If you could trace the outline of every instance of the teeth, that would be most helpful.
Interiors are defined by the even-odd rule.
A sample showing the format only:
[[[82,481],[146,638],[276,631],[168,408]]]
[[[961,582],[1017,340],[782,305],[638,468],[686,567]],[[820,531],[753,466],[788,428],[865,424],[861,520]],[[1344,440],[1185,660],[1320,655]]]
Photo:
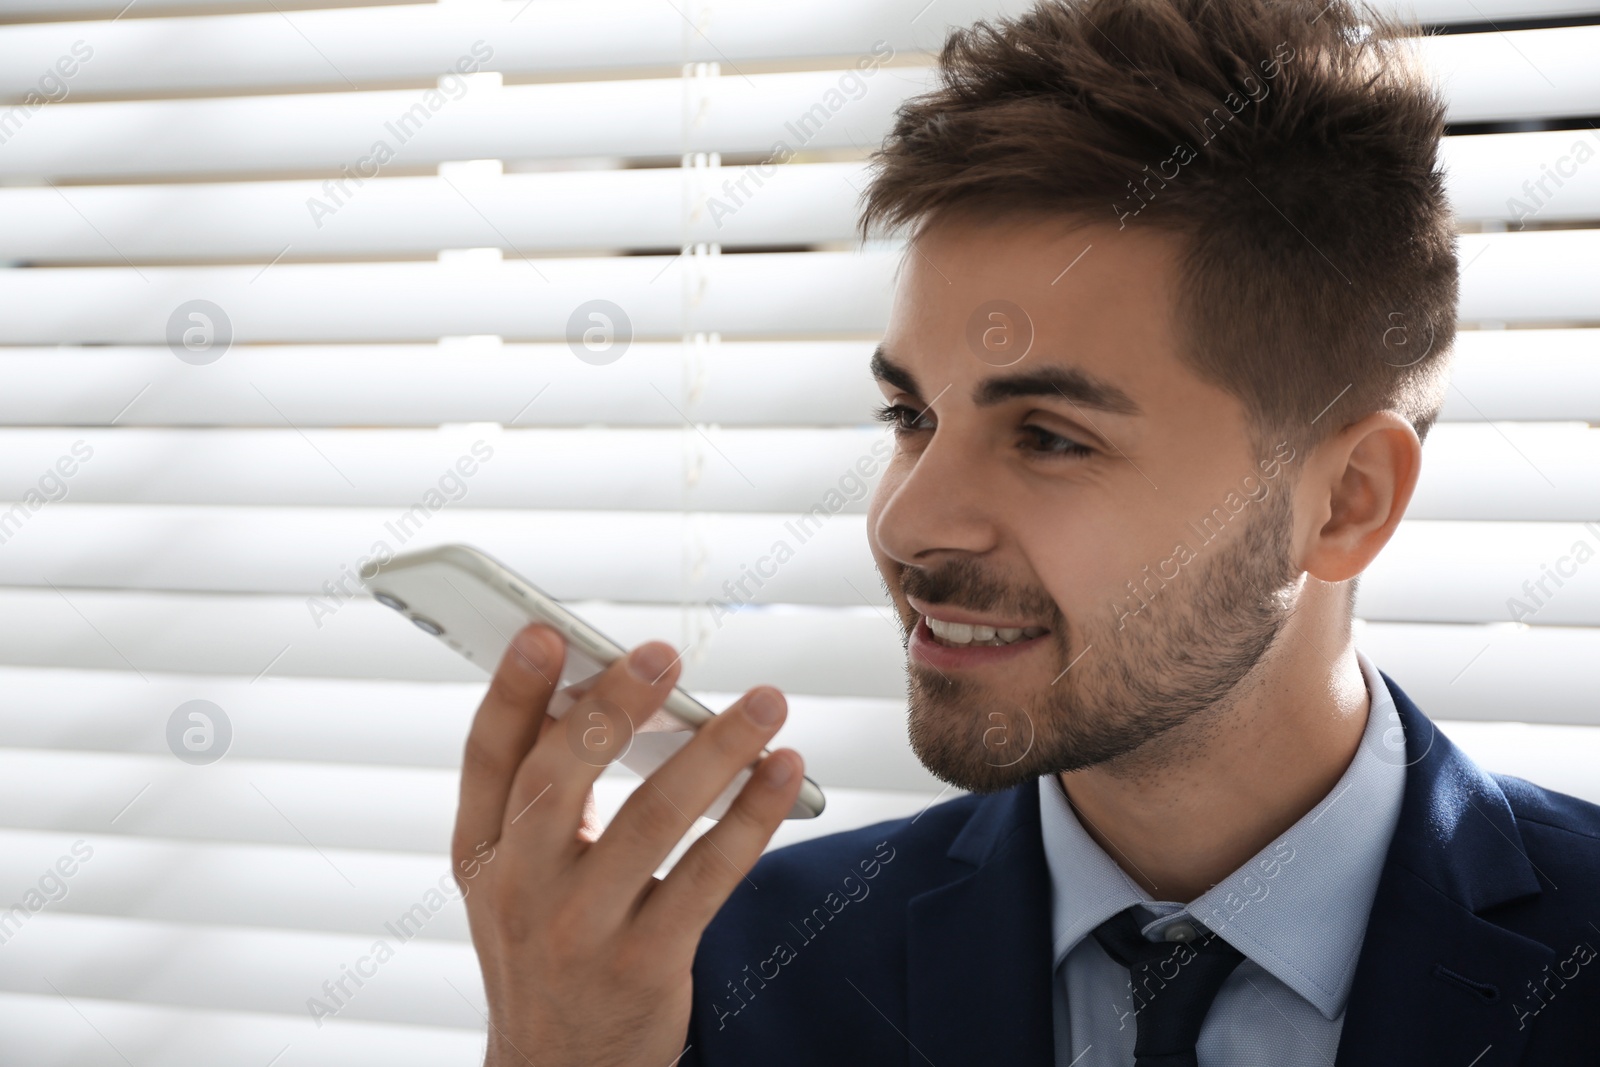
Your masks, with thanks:
[[[981,645],[994,646],[1008,644],[1018,640],[1030,639],[1045,633],[1044,628],[1035,626],[1020,628],[996,628],[987,626],[945,622],[927,617],[928,627],[942,643],[950,645]]]

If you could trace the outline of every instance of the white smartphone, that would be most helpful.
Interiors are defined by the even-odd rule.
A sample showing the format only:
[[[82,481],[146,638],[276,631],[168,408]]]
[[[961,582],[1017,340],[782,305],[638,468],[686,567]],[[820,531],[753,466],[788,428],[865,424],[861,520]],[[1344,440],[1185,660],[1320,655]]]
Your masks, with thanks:
[[[546,593],[486,554],[467,545],[446,545],[396,556],[387,562],[364,567],[360,577],[376,600],[398,612],[492,675],[515,633],[531,622],[548,624],[564,637],[567,647],[563,669],[546,713],[559,719],[582,697],[599,674],[626,651]],[[716,714],[676,686],[663,705],[646,723],[635,727],[618,760],[642,777],[648,776],[689,740],[694,730]],[[824,810],[825,798],[818,784],[806,777],[788,819],[814,818]],[[712,819],[721,818],[751,774],[754,766],[744,768],[703,814]]]

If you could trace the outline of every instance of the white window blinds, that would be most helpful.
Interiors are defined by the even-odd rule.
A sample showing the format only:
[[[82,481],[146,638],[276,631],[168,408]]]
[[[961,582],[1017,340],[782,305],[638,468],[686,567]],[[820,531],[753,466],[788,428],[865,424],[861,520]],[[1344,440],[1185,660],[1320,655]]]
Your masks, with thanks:
[[[983,0],[827,0],[801,5],[665,0],[491,0],[332,8],[315,0],[0,0],[0,908],[0,1061],[32,1064],[475,1064],[481,1054],[481,987],[445,859],[460,744],[484,683],[471,666],[360,595],[351,576],[366,555],[455,540],[483,546],[628,641],[659,635],[688,650],[686,682],[716,708],[758,681],[785,688],[793,710],[780,742],[798,747],[831,800],[823,820],[785,825],[778,843],[918,810],[941,792],[906,749],[901,650],[864,543],[865,494],[883,454],[865,362],[885,318],[896,245],[857,248],[851,235],[864,164],[900,101],[923,88],[943,29],[1003,9]],[[1451,95],[1450,185],[1463,225],[1459,367],[1408,521],[1361,585],[1362,647],[1485,764],[1600,800],[1600,432],[1600,11],[1593,0],[1417,0],[1407,10],[1449,31],[1427,43]],[[595,299],[622,309],[622,358],[581,360],[568,340]],[[601,809],[612,812],[632,783],[623,771],[602,781]]]

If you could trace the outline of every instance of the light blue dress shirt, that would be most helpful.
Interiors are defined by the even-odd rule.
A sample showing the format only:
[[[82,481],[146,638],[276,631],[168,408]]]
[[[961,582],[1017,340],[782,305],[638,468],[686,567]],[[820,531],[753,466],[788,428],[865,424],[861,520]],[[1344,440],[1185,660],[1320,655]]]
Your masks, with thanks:
[[[1391,695],[1371,660],[1356,652],[1369,694],[1369,713],[1361,743],[1341,779],[1324,799],[1264,850],[1189,904],[1152,900],[1085,831],[1055,774],[1039,778],[1043,841],[1052,883],[1055,980],[1054,1027],[1056,1067],[1132,1067],[1137,1020],[1128,971],[1108,957],[1091,934],[1101,922],[1132,905],[1143,905],[1151,915],[1144,934],[1152,940],[1182,940],[1199,925],[1213,930],[1246,956],[1219,990],[1196,1045],[1200,1067],[1332,1067],[1348,995],[1382,866],[1399,816],[1405,780],[1404,740]]]

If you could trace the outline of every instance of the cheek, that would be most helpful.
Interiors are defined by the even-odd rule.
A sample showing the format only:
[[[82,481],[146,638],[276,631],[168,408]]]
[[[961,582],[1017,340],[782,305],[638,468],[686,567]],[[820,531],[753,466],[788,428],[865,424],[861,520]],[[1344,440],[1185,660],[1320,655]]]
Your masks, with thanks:
[[[1037,578],[1071,623],[1080,626],[1115,617],[1111,607],[1127,594],[1126,583],[1141,576],[1143,566],[1166,558],[1173,547],[1149,535],[1150,525],[1134,521],[1125,515],[1093,514],[1080,507],[1051,513],[1033,508],[1018,533]]]

